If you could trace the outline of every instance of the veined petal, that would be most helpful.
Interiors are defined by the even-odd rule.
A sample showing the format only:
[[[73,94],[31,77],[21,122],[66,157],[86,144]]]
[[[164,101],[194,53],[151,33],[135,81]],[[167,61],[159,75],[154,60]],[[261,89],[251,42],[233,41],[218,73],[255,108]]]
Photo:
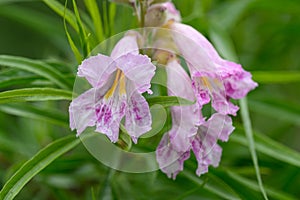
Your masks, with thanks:
[[[190,156],[190,150],[189,150],[185,152],[179,152],[175,150],[170,142],[168,133],[167,135],[166,133],[162,138],[159,145],[158,146],[156,152],[156,159],[158,163],[161,170],[165,173],[166,173],[169,178],[171,178],[175,179],[178,173],[183,170],[184,165],[184,161],[188,159]]]
[[[101,97],[101,92],[100,94],[98,89],[92,88],[79,96],[72,101],[69,107],[69,111],[70,127],[72,130],[77,129],[77,136],[79,136],[87,127],[94,126],[96,121],[95,104],[95,102],[99,100]]]
[[[139,93],[135,87],[135,85],[132,81],[128,80],[127,81],[127,85],[126,89],[127,95],[127,108],[125,122],[125,127],[132,139],[134,143],[137,143],[137,138],[151,129],[152,120],[150,111],[149,106],[145,98]]]
[[[122,56],[130,53],[131,54],[138,55],[139,53],[138,40],[140,36],[138,32],[134,31],[130,31],[126,33],[124,37],[120,40],[118,42],[115,46],[111,53],[111,57],[114,59],[117,59]]]
[[[126,94],[120,94],[117,89],[107,98],[105,95],[99,102],[96,106],[95,110],[96,114],[96,131],[104,134],[108,136],[112,142],[117,142],[119,135],[119,130],[120,122],[122,119],[124,117],[127,105],[126,100]]]
[[[108,80],[111,74],[116,70],[116,66],[112,59],[110,57],[100,54],[96,55],[84,60],[80,66],[78,67],[78,71],[77,75],[80,77],[85,77],[88,81],[93,87],[102,87]]]
[[[126,77],[132,81],[135,85],[136,88],[139,93],[147,92],[151,94],[153,92],[149,89],[151,86],[150,81],[154,75],[156,67],[152,64],[150,58],[145,55],[141,55],[127,54],[118,58],[116,61],[118,68],[122,70]]]
[[[196,134],[197,130],[197,126],[201,124],[202,118],[198,104],[187,106],[171,106],[172,122],[172,128],[169,132],[171,142],[174,148],[178,151],[187,151],[190,147],[190,143],[188,138]],[[173,59],[168,62],[166,67],[167,77],[168,94],[171,96],[176,96],[184,98],[194,102],[195,96],[192,88],[192,84],[190,79],[188,75],[180,65],[177,60]]]
[[[218,113],[214,113],[209,120],[199,127],[197,135],[193,138],[191,140],[192,145],[192,149],[198,162],[198,168],[195,174],[200,175],[207,172],[209,165],[216,167],[218,167],[221,156],[222,151],[221,147],[217,143],[218,139],[221,139],[223,141],[227,141],[229,136],[234,129],[232,122],[230,117]]]

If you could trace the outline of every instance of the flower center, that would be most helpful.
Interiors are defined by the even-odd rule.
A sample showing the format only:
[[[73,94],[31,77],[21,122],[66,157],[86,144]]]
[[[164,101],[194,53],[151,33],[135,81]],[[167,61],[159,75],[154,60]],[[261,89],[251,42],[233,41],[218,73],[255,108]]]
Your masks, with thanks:
[[[114,81],[111,87],[107,92],[104,97],[106,99],[110,98],[114,93],[118,88],[118,90],[120,95],[122,95],[126,93],[126,87],[125,76],[123,72],[121,70],[117,69],[116,76]]]

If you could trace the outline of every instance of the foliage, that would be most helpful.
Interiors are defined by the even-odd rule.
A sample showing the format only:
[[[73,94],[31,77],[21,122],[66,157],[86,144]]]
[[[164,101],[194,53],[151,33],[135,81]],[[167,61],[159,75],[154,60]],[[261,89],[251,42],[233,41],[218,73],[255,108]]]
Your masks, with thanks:
[[[65,6],[64,1],[53,0],[33,1],[0,1],[0,21],[1,25],[0,40],[0,183],[0,199],[40,199],[212,199],[263,199],[264,188],[269,199],[295,199],[300,196],[299,188],[300,182],[300,155],[298,130],[300,125],[300,89],[300,61],[298,57],[300,50],[300,4],[292,0],[285,1],[283,6],[281,0],[225,0],[201,0],[173,1],[180,10],[184,21],[205,34],[214,44],[222,56],[230,60],[239,60],[246,70],[252,71],[254,80],[261,85],[241,102],[241,111],[234,121],[236,128],[228,143],[222,143],[223,151],[222,161],[219,168],[211,168],[209,173],[199,177],[194,174],[197,160],[193,159],[186,163],[184,172],[178,175],[175,181],[169,179],[159,171],[140,174],[131,174],[110,169],[93,158],[70,130],[68,126],[68,106],[72,96],[72,86],[78,65],[98,43],[113,35],[137,26],[137,22],[130,7],[101,0],[70,1]],[[155,97],[148,100],[150,104],[164,104],[165,108],[180,103],[190,104],[187,100],[170,97]],[[144,143],[137,148],[155,149],[154,143]],[[259,170],[262,181],[255,181]]]

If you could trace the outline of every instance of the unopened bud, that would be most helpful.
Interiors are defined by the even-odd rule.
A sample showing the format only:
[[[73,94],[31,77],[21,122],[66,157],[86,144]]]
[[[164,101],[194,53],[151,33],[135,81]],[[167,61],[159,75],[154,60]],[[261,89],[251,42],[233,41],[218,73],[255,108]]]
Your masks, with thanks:
[[[181,21],[181,18],[180,13],[171,2],[165,2],[167,3],[155,4],[149,7],[145,16],[145,26],[150,27],[157,27],[162,26],[170,20],[179,21]]]

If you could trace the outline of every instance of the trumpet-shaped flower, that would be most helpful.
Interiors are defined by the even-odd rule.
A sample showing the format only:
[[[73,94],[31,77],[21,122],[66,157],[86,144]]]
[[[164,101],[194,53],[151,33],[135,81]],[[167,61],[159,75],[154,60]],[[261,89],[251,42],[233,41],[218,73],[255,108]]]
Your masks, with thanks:
[[[175,22],[168,24],[174,40],[180,52],[187,62],[193,82],[193,87],[197,97],[199,105],[202,106],[208,103],[212,98],[212,107],[218,112],[222,114],[230,114],[235,115],[238,109],[239,108],[229,101],[230,98],[237,99],[243,98],[248,92],[256,87],[257,83],[253,82],[251,78],[251,74],[243,69],[240,65],[233,62],[222,59],[208,40],[199,32],[190,26]]]
[[[217,113],[213,114],[209,120],[205,121],[200,112],[200,107],[198,103],[186,106],[174,106],[171,108],[172,118],[172,127],[170,131],[164,135],[157,149],[156,154],[157,161],[162,171],[167,174],[169,178],[173,177],[173,180],[179,172],[183,170],[184,161],[190,157],[190,151],[193,151],[198,162],[198,167],[196,173],[199,177],[202,174],[207,172],[210,165],[217,167],[220,161],[222,149],[217,143],[218,139],[223,141],[227,141],[229,135],[233,130],[232,122],[230,117]],[[192,82],[187,74],[177,61],[173,58],[166,66],[168,90],[169,95],[174,95],[194,101],[195,97],[192,87]]]
[[[96,131],[104,134],[108,136],[113,143],[118,140],[120,122],[125,116],[125,127],[135,144],[139,136],[150,130],[152,121],[148,104],[145,99],[141,94],[145,92],[151,93],[150,86],[150,81],[154,75],[155,67],[147,56],[138,54],[137,33],[130,33],[119,41],[113,50],[110,57],[100,54],[91,57],[83,61],[78,70],[78,76],[86,78],[91,85],[93,87],[72,101],[69,108],[70,118],[70,126],[72,130],[77,128],[77,136],[89,126],[96,126]]]

